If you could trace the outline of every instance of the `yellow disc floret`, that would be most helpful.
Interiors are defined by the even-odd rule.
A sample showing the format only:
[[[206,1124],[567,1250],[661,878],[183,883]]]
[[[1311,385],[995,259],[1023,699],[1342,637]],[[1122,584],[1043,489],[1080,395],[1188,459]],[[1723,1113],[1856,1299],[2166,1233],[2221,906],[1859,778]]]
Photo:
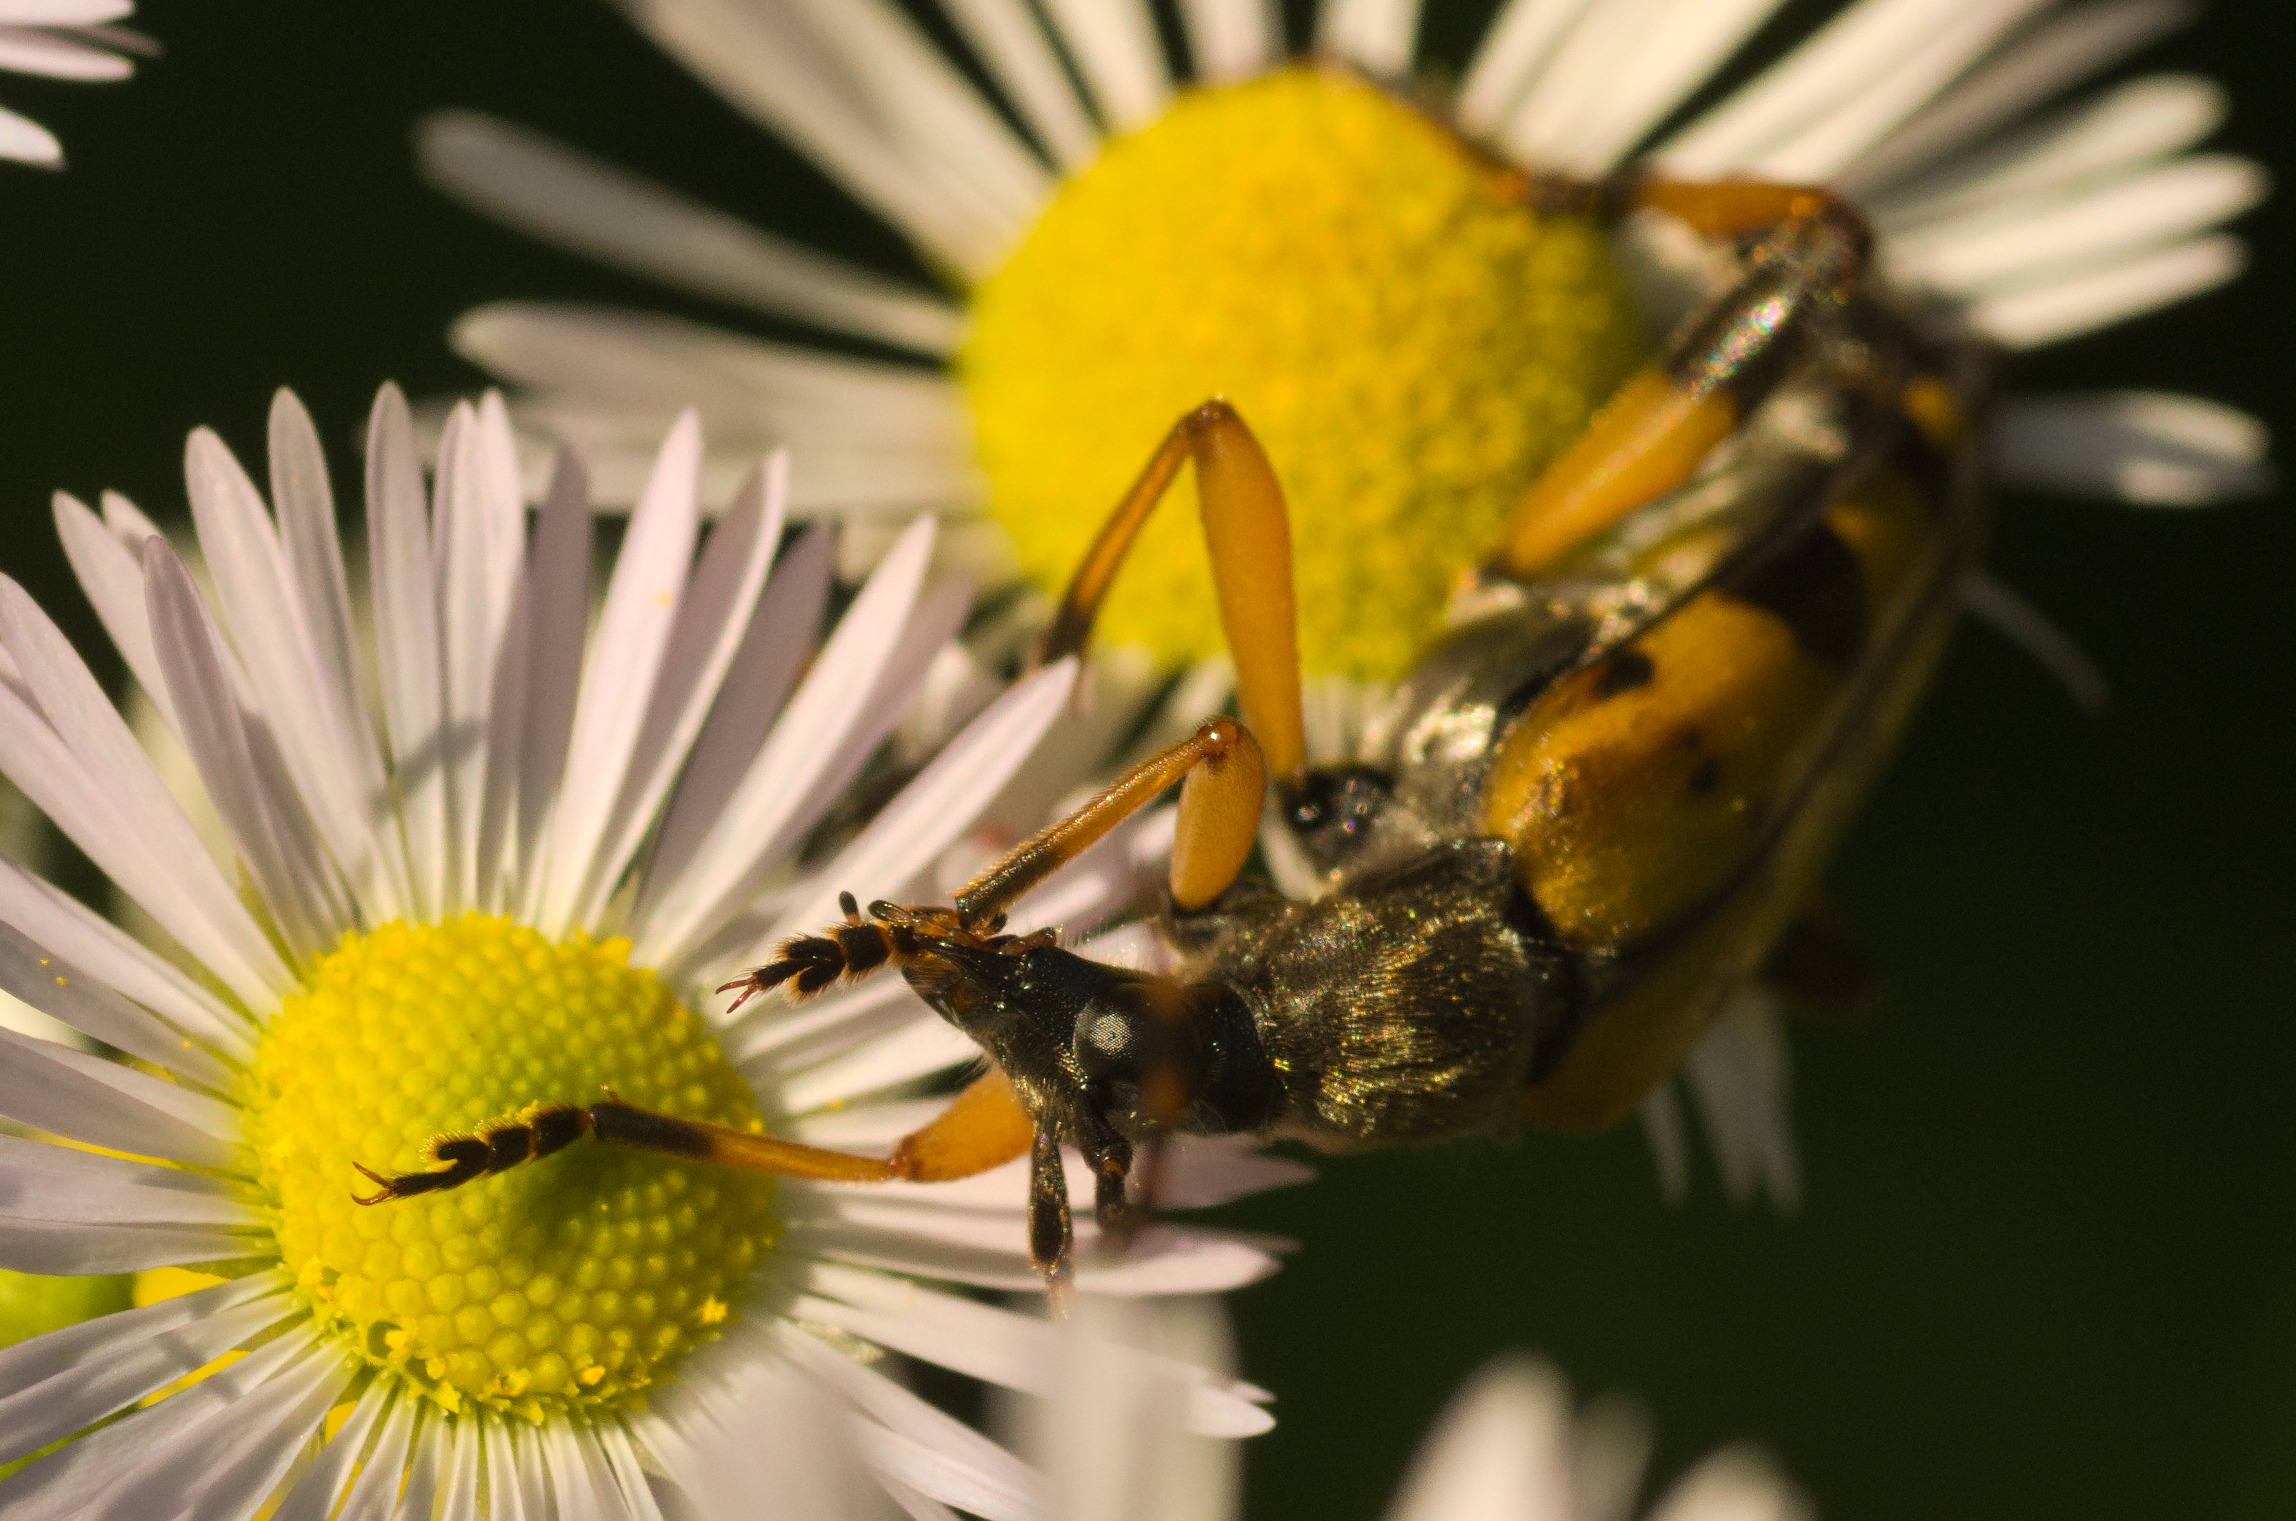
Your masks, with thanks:
[[[974,293],[971,332],[958,360],[995,509],[1033,579],[1056,589],[1167,426],[1214,393],[1231,399],[1268,449],[1292,508],[1303,658],[1308,670],[1393,678],[1432,635],[1454,578],[1490,551],[1515,499],[1633,365],[1637,347],[1631,309],[1599,228],[1584,217],[1534,215],[1517,179],[1493,168],[1417,112],[1346,73],[1295,68],[1240,85],[1187,92],[1145,130],[1107,143],[1098,161],[1062,186],[1013,256]],[[1102,617],[1103,639],[1146,643],[1168,664],[1220,648],[1215,604],[1191,493],[1182,493],[1146,529]]]
[[[749,1091],[706,1028],[652,972],[628,965],[628,943],[573,936],[557,944],[506,919],[472,914],[435,926],[390,925],[346,938],[315,964],[263,1033],[248,1097],[248,1132],[262,1183],[278,1203],[280,1251],[323,1330],[453,1410],[479,1403],[540,1420],[549,1410],[630,1399],[719,1323],[775,1229],[771,1179],[612,1149],[584,1139],[554,1156],[457,1189],[365,1208],[353,1202],[356,1162],[386,1173],[424,1170],[423,1143],[545,1101],[592,1103],[608,1088],[631,1105],[753,1129],[758,1119]]]

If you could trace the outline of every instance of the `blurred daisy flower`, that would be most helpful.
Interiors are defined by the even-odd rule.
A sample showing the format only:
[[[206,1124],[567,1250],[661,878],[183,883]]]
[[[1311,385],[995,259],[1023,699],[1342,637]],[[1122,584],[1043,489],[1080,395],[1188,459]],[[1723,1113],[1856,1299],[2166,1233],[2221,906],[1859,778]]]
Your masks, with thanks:
[[[893,0],[622,0],[635,25],[758,125],[793,144],[901,234],[953,295],[855,267],[529,130],[464,111],[431,117],[418,134],[425,171],[450,194],[535,236],[702,297],[835,336],[840,353],[634,311],[510,301],[466,313],[451,334],[457,350],[511,384],[523,428],[583,448],[610,499],[635,491],[645,444],[683,406],[697,406],[728,456],[704,467],[728,481],[743,452],[794,441],[793,514],[896,520],[923,508],[952,514],[945,555],[1055,591],[1170,419],[1215,393],[1233,399],[1269,452],[1291,503],[1312,757],[1354,760],[1364,719],[1441,623],[1447,597],[1536,475],[1644,353],[1733,275],[1730,257],[1651,209],[1612,222],[1534,207],[1523,170],[1597,181],[1632,171],[1829,184],[1869,211],[1888,280],[2011,350],[2069,340],[2212,288],[2242,267],[2241,244],[2217,229],[2264,194],[2263,171],[2238,157],[2193,152],[2227,110],[2214,82],[2172,73],[2071,93],[2190,17],[2183,0],[1854,0],[1734,90],[1709,87],[1743,50],[1772,51],[1779,0],[1505,0],[1451,78],[1422,45],[1419,0],[1321,0],[1312,37],[1290,37],[1270,0],[940,0],[934,31]],[[2253,418],[2193,397],[2114,392],[2005,401],[1992,418],[1995,471],[2015,483],[2158,503],[2200,503],[2260,487],[2267,439]],[[1078,777],[1110,764],[1122,735],[1199,716],[1224,698],[1211,575],[1185,501],[1148,523],[1100,617],[1090,728],[1059,737]],[[1669,1188],[1686,1179],[1686,1106],[1707,1122],[1729,1191],[1791,1205],[1800,1183],[1783,1107],[1790,1073],[1772,999],[1753,989],[1714,1025],[1698,1057],[1645,1115]],[[2074,647],[2008,588],[1978,572],[1964,600],[2092,698],[2102,683]],[[980,700],[1001,651],[974,639],[975,672],[947,671],[948,690]],[[853,340],[911,358],[856,358]]]
[[[0,0],[0,70],[77,81],[114,81],[133,74],[132,56],[154,52],[148,38],[116,24],[133,12],[131,0]],[[0,157],[49,168],[61,167],[65,158],[59,141],[45,127],[15,112],[0,106]]]
[[[828,1186],[592,1145],[468,1188],[361,1209],[353,1164],[420,1168],[422,1143],[547,1099],[588,1103],[606,1086],[631,1104],[861,1152],[883,1149],[936,1107],[908,1095],[979,1054],[893,980],[729,1019],[703,991],[850,887],[896,895],[922,881],[1063,709],[1074,667],[1057,665],[1006,689],[865,823],[831,817],[966,614],[968,588],[930,573],[934,520],[907,528],[822,638],[832,551],[821,529],[785,541],[786,473],[778,456],[752,468],[703,536],[700,427],[689,414],[669,428],[592,613],[593,517],[579,466],[564,458],[530,527],[501,399],[454,411],[428,491],[405,402],[386,387],[368,430],[365,506],[371,623],[355,611],[326,463],[305,409],[283,392],[271,412],[269,502],[213,433],[191,436],[186,476],[206,585],[128,501],[56,501],[69,560],[127,668],[189,760],[230,845],[219,860],[56,624],[13,582],[0,577],[0,768],[163,934],[164,950],[140,942],[23,867],[0,865],[0,989],[127,1059],[0,1031],[0,1204],[0,1267],[43,1275],[144,1274],[142,1304],[0,1350],[0,1466],[50,1450],[0,1484],[9,1517],[653,1515],[664,1488],[713,1515],[760,1493],[843,1497],[813,1514],[1035,1515],[1036,1477],[1006,1450],[911,1394],[885,1359],[901,1353],[978,1379],[1037,1387],[1053,1328],[968,1292],[1032,1289],[1019,1170],[944,1185]],[[1167,1224],[1119,1258],[1084,1257],[1077,1286],[1089,1296],[1218,1291],[1273,1269],[1264,1245]],[[1135,833],[1053,881],[1025,910],[1087,929],[1133,896],[1146,850]],[[1182,1199],[1209,1203],[1298,1171],[1211,1145],[1182,1155]],[[1233,1436],[1267,1426],[1258,1390],[1193,1371],[1190,1424]]]

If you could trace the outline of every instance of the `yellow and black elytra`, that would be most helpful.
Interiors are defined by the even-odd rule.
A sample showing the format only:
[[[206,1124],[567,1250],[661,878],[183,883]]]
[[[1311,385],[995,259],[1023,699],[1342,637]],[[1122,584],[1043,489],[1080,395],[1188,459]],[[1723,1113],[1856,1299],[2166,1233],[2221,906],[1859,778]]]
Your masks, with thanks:
[[[606,1105],[548,1108],[434,1148],[437,1171],[378,1181],[386,1198],[451,1186],[560,1146],[584,1128],[604,1142],[846,1182],[949,1179],[1031,1155],[1030,1253],[1055,1286],[1068,1274],[1071,1234],[1060,1147],[1077,1147],[1095,1174],[1099,1220],[1120,1239],[1142,1216],[1125,1191],[1137,1152],[1172,1134],[1259,1133],[1343,1151],[1539,1125],[1581,1131],[1618,1120],[1676,1065],[1725,998],[1756,975],[1811,895],[1823,861],[1924,687],[1951,624],[1954,585],[1983,538],[1972,418],[1986,404],[1988,353],[1891,300],[1871,273],[1864,219],[1826,192],[1752,184],[1691,185],[1649,180],[1601,188],[1525,182],[1525,193],[1663,210],[1737,252],[1739,281],[1624,387],[1528,493],[1462,607],[1369,730],[1362,765],[1310,767],[1303,732],[1287,514],[1273,471],[1239,416],[1216,400],[1177,424],[1088,551],[1038,652],[1040,662],[1079,652],[1133,538],[1183,464],[1193,463],[1243,719],[1217,718],[1008,855],[943,907],[844,903],[845,924],[798,940],[729,988],[812,996],[837,981],[892,967],[991,1058],[990,1072],[887,1158],[860,1157]],[[1003,935],[1005,908],[1174,782],[1182,785],[1164,925],[1187,970],[1175,978],[1100,964],[1060,948],[1051,933]],[[1304,902],[1243,877],[1272,777],[1284,827],[1327,890]]]

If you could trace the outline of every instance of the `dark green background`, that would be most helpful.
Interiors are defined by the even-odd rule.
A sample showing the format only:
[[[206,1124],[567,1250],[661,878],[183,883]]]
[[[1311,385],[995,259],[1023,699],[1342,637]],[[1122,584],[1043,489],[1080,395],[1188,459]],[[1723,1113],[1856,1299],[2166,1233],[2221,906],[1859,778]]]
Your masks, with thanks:
[[[1808,1206],[1791,1222],[1726,1209],[1704,1158],[1687,1208],[1660,1205],[1639,1133],[1335,1162],[1320,1185],[1230,1210],[1237,1223],[1299,1237],[1294,1265],[1238,1300],[1247,1372],[1280,1392],[1282,1426],[1252,1450],[1253,1515],[1371,1517],[1444,1394],[1497,1348],[1546,1349],[1584,1390],[1631,1390],[1658,1418],[1662,1474],[1726,1438],[1757,1436],[1812,1490],[1829,1518],[2269,1516],[2296,1512],[2296,1054],[2290,804],[2292,530],[2279,504],[2159,514],[2018,498],[2003,502],[1996,564],[2110,672],[2117,698],[2101,722],[2082,717],[2027,659],[1970,630],[1834,874],[1841,905],[1887,960],[1890,996],[1871,1018],[1797,1034],[1797,1120],[1808,1163]],[[0,558],[87,641],[96,633],[53,548],[47,492],[121,487],[157,514],[179,514],[183,432],[211,422],[254,458],[269,389],[291,383],[342,441],[383,376],[428,393],[473,382],[438,337],[456,311],[499,295],[587,296],[725,315],[528,245],[434,198],[410,172],[406,124],[424,108],[470,104],[544,126],[776,227],[902,269],[898,242],[593,5],[501,0],[335,5],[157,3],[139,18],[170,50],[127,87],[0,80],[0,98],[57,128],[74,159],[66,176],[0,168]],[[2142,383],[2221,396],[2290,427],[2288,202],[2249,218],[2256,269],[2228,292],[2017,363],[2016,386]],[[2273,161],[2292,130],[2281,6],[2225,6],[2142,61],[2214,73],[2240,101],[2222,144]],[[1438,40],[1470,36],[1480,7],[1430,0]]]

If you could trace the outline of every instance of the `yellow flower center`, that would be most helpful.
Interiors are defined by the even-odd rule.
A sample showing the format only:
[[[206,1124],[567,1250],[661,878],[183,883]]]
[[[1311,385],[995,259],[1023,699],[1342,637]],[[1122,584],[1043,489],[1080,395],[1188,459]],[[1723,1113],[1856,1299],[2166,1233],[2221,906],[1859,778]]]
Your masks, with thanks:
[[[1291,502],[1304,662],[1309,670],[1389,679],[1405,671],[1433,632],[1454,578],[1489,552],[1517,496],[1625,375],[1637,355],[1632,311],[1599,227],[1584,217],[1534,215],[1514,182],[1412,109],[1345,73],[1301,68],[1230,87],[1190,91],[1140,133],[1110,141],[1094,164],[1063,185],[1015,253],[974,292],[971,331],[958,360],[994,505],[1031,577],[1049,589],[1062,585],[1105,514],[1176,417],[1214,393],[1230,397],[1265,445]],[[1102,617],[1102,638],[1148,644],[1165,663],[1183,663],[1222,647],[1191,487],[1147,527]]]
[[[775,1229],[771,1179],[577,1142],[557,1155],[449,1191],[362,1208],[354,1161],[385,1173],[424,1170],[423,1143],[441,1133],[467,1130],[540,1101],[590,1103],[609,1087],[626,1102],[689,1117],[754,1128],[758,1118],[749,1091],[706,1028],[651,971],[628,965],[628,942],[575,935],[557,944],[504,918],[470,914],[437,926],[390,925],[346,938],[316,963],[264,1032],[252,1073],[247,1122],[261,1181],[278,1204],[280,1249],[322,1328],[454,1411],[476,1402],[539,1421],[550,1411],[630,1399],[720,1323]]]

